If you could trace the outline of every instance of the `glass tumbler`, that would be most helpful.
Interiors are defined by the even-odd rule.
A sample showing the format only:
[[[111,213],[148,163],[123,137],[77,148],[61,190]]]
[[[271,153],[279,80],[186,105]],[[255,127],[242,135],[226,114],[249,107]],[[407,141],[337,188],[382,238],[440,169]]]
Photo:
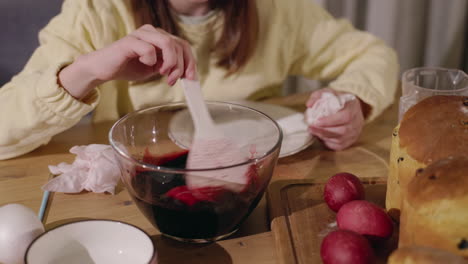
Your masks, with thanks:
[[[464,72],[460,70],[430,67],[422,67],[420,68],[414,68],[404,72],[402,78],[402,96],[400,97],[399,112],[399,121],[401,120],[405,112],[412,106],[427,97],[437,95],[449,95],[468,96],[468,75]]]

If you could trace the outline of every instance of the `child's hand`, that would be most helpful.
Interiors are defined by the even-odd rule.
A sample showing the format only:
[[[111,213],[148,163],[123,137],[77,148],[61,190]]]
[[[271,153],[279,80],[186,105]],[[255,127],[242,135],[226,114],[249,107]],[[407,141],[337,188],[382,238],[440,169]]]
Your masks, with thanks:
[[[335,150],[342,150],[350,146],[357,141],[364,125],[364,120],[363,113],[359,99],[347,101],[341,110],[334,114],[320,118],[314,124],[309,126],[309,131],[314,135],[321,139],[328,148]],[[320,98],[322,93],[326,91],[336,94],[340,94],[341,93],[328,88],[325,88],[312,93],[307,103],[307,107],[312,107],[316,101]]]
[[[195,78],[195,70],[196,64],[189,44],[185,41],[151,25],[144,25],[132,33],[107,47],[87,55],[94,56],[94,61],[104,67],[96,69],[98,76],[104,80],[122,79],[129,80],[135,80],[147,78],[155,74],[168,75],[167,82],[172,86],[180,77]]]
[[[166,75],[168,84],[173,85],[179,78],[184,77],[190,79],[196,79],[196,63],[189,44],[184,40],[170,34],[161,29],[148,25],[144,25],[128,35],[104,48],[95,51],[81,56],[72,64],[63,69],[60,73],[59,78],[62,85],[68,92],[79,99],[97,85],[110,80],[127,80],[132,81],[145,79],[157,74]]]

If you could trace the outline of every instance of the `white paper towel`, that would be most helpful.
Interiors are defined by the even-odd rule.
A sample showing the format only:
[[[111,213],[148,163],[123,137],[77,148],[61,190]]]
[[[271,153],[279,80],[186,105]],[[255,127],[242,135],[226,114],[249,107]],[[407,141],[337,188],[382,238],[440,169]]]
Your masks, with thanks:
[[[116,186],[120,178],[121,173],[112,147],[108,145],[94,144],[84,146],[75,146],[70,149],[70,153],[77,154],[73,164],[61,163],[56,166],[49,166],[50,172],[58,176],[52,179],[41,188],[46,191],[69,193],[78,193],[85,190],[97,193],[107,192],[113,194]]]

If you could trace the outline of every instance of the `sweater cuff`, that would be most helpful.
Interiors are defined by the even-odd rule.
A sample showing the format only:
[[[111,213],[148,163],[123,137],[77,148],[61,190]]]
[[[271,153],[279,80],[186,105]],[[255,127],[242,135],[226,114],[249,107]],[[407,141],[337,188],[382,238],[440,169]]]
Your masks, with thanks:
[[[46,70],[39,79],[36,88],[37,98],[47,109],[56,115],[61,118],[74,120],[83,117],[94,109],[99,101],[99,93],[97,89],[93,89],[85,98],[80,101],[69,94],[64,88],[59,85],[58,78],[58,74],[62,68],[68,65],[70,63],[63,63]]]
[[[345,83],[337,81],[333,81],[328,86],[333,89],[337,91],[345,92],[353,94],[358,97],[364,102],[372,107],[369,114],[365,121],[368,123],[373,120],[382,112],[384,107],[380,101],[380,97],[376,95],[374,90],[370,87],[361,84],[351,83]]]

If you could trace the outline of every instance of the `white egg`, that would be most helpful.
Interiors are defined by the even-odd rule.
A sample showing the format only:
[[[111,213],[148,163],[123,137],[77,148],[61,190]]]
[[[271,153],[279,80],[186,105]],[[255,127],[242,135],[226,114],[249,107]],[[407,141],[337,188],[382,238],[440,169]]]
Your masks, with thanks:
[[[0,207],[0,263],[11,264],[24,263],[24,255],[27,248],[35,238],[44,232],[44,227],[34,211],[22,205],[16,204],[7,204],[7,205]]]

